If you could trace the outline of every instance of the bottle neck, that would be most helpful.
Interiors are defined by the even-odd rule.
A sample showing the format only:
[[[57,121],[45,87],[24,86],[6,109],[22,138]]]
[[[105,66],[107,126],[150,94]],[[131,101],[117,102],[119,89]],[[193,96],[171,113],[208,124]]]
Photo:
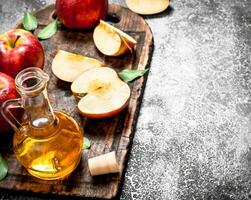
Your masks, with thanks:
[[[45,128],[51,125],[55,122],[55,116],[52,108],[49,101],[46,88],[44,88],[44,90],[39,93],[35,95],[29,96],[22,96],[23,104],[24,109],[27,117],[27,120],[32,127],[37,129],[44,128]]]

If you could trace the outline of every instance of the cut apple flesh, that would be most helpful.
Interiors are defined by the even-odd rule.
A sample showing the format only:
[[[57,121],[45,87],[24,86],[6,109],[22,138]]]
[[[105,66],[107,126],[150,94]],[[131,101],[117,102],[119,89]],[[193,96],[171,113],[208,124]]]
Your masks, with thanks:
[[[95,59],[75,54],[61,50],[59,50],[52,62],[52,72],[53,72],[55,76],[64,81],[68,82],[72,82],[79,76],[83,73],[91,69],[98,67],[102,67],[104,64],[101,62]]]
[[[131,45],[135,45],[137,43],[136,40],[129,35],[117,28],[102,20],[100,20],[100,25],[104,25],[103,26],[108,28],[109,31],[109,29],[113,30],[121,36],[119,37],[123,37],[121,38],[126,40],[126,42],[127,42]]]
[[[119,34],[112,29],[109,28],[102,25],[95,29],[94,36],[95,39],[94,40],[97,47],[103,54],[108,55],[114,55],[119,51],[121,44],[121,39],[119,36]],[[106,47],[110,46],[109,47],[109,48]]]
[[[113,69],[106,67],[102,67],[104,68],[99,68],[93,69],[83,74],[74,81],[71,87],[73,93],[78,94],[85,94],[81,99],[78,104],[78,109],[81,114],[90,118],[100,118],[109,117],[117,114],[126,107],[130,96],[130,89],[128,85],[119,79],[116,73]]]
[[[129,9],[136,13],[145,15],[149,15],[159,13],[165,10],[169,5],[169,0],[126,0],[126,3]]]
[[[118,113],[119,111],[123,109],[126,104],[129,97],[130,91],[130,90],[127,84],[119,80],[118,80],[116,81],[115,81],[108,87],[104,90],[100,92],[99,93],[98,89],[96,93],[93,92],[88,94],[83,98],[79,101],[78,106],[79,109],[82,114],[89,117],[99,118],[103,116],[107,116],[114,113]]]
[[[100,19],[100,24],[95,28],[93,36],[94,42],[99,51],[108,56],[118,56],[128,51],[132,51],[132,50],[136,44],[136,42],[132,37],[120,30],[105,22],[101,20]]]
[[[93,89],[93,84],[95,80],[97,84],[99,81],[103,83],[111,83],[113,80],[118,78],[117,73],[112,69],[107,67],[103,67],[101,68],[96,68],[88,71],[79,76],[72,84],[71,87],[72,92],[75,94],[85,94],[89,92],[91,88],[92,91]]]

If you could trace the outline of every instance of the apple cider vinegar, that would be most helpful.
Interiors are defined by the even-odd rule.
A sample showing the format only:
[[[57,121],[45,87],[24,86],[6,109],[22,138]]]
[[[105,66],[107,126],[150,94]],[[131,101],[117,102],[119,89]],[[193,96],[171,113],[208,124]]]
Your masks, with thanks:
[[[44,180],[49,180],[62,179],[68,176],[77,166],[81,158],[83,141],[83,134],[81,129],[74,119],[63,112],[53,111],[49,102],[46,89],[47,83],[49,79],[48,75],[38,68],[28,68],[19,73],[16,78],[16,87],[21,96],[20,99],[6,101],[3,105],[3,114],[7,121],[12,125],[15,130],[13,141],[13,148],[17,159],[27,170],[31,175]],[[26,113],[23,121],[21,124],[10,114],[10,109],[14,107],[22,107]]]
[[[79,162],[82,148],[83,140],[79,127],[73,119],[67,115],[61,112],[54,112],[56,119],[54,123],[47,127],[40,130],[29,125],[30,124],[25,124],[15,133],[13,143],[16,157],[21,164],[27,169],[29,173],[38,178],[45,179],[45,180],[58,179],[65,177],[71,172],[75,169]],[[41,121],[43,120],[41,117]]]

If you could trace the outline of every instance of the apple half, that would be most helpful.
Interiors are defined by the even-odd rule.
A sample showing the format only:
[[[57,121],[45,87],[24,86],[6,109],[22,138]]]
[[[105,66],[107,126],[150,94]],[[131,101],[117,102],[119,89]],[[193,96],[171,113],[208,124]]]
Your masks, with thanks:
[[[167,8],[169,5],[169,0],[126,0],[126,3],[129,9],[136,13],[144,15],[148,15],[155,14],[162,12],[167,9]]]
[[[88,71],[79,76],[72,84],[71,89],[74,95],[80,100],[78,103],[78,109],[81,114],[87,117],[92,118],[104,118],[113,116],[117,114],[125,108],[128,104],[131,92],[129,86],[119,78],[116,72],[112,69],[108,67],[104,67],[100,68],[95,68]]]
[[[94,42],[98,50],[104,54],[104,55],[111,56],[118,56],[130,51],[132,52],[137,42],[132,37],[108,23],[107,23],[102,20],[101,19],[99,24],[95,29],[93,35]]]
[[[101,62],[93,58],[86,57],[81,55],[74,54],[66,51],[60,50],[59,50],[56,55],[52,62],[52,71],[55,76],[64,81],[68,82],[72,82],[79,76],[83,73],[91,69],[104,66],[105,65]]]

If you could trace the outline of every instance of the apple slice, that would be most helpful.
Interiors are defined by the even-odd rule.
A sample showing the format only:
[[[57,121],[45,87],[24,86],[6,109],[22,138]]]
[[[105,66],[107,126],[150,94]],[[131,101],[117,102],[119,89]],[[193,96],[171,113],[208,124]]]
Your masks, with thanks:
[[[64,81],[69,82],[73,82],[78,76],[87,71],[94,68],[103,66],[105,65],[101,62],[93,58],[86,57],[81,55],[74,54],[66,51],[60,50],[59,50],[52,62],[52,72],[53,72],[55,76]]]
[[[85,116],[91,118],[102,118],[109,117],[113,116],[117,114],[127,106],[131,91],[128,85],[124,82],[119,79],[116,72],[112,69],[107,67],[97,68],[88,71],[88,72],[84,73],[75,80],[72,84],[71,89],[74,94],[78,97],[82,97],[78,104],[78,108],[80,113]]]
[[[118,79],[104,89],[102,87],[98,88],[97,88],[89,93],[79,101],[78,106],[78,108],[81,114],[90,118],[102,118],[109,117],[113,116],[117,114],[127,106],[128,100],[130,96],[130,90],[127,84],[123,82]]]
[[[122,31],[107,23],[102,20],[101,19],[99,24],[95,29],[93,35],[94,42],[99,51],[108,56],[118,56],[124,54],[125,52],[132,51],[137,42],[130,36]]]
[[[169,5],[169,0],[126,0],[126,3],[129,9],[136,13],[144,15],[149,15],[159,13],[165,10]]]

